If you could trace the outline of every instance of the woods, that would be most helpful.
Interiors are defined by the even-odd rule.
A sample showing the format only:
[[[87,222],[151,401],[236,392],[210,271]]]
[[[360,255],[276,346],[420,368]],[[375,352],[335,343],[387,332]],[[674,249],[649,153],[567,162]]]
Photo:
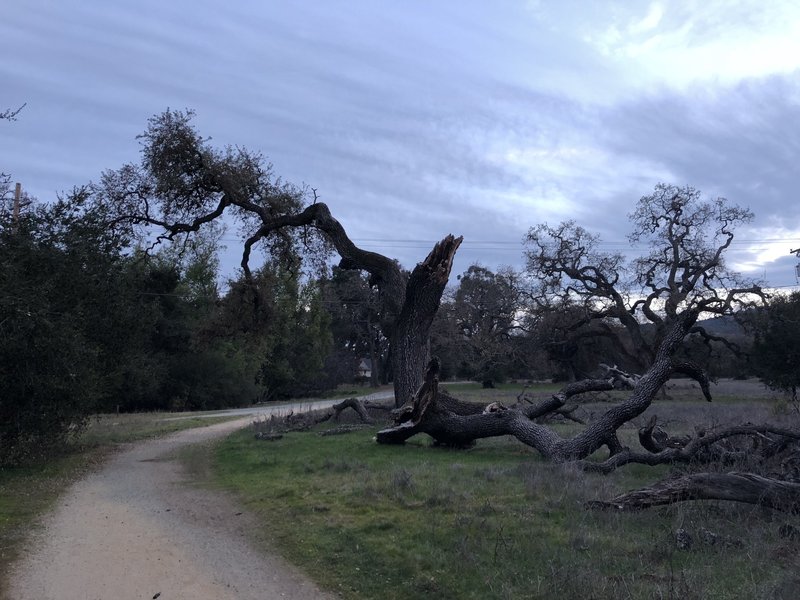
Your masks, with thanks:
[[[630,241],[648,249],[633,259],[600,250],[599,238],[574,222],[532,225],[525,242],[525,271],[472,265],[450,289],[452,264],[463,238],[446,234],[410,272],[392,258],[357,247],[316,191],[283,182],[260,155],[238,147],[216,148],[193,127],[191,112],[167,111],[152,118],[141,138],[141,160],[104,173],[97,183],[77,187],[54,202],[37,202],[17,217],[5,201],[2,214],[2,396],[4,462],[12,462],[65,441],[91,412],[163,409],[210,409],[319,393],[355,378],[355,365],[367,358],[373,366],[371,380],[393,382],[398,425],[378,434],[378,442],[396,443],[423,432],[441,444],[467,446],[482,438],[509,434],[553,460],[582,460],[606,446],[608,470],[627,462],[649,462],[621,445],[616,431],[645,412],[673,376],[694,378],[709,401],[709,369],[718,376],[725,355],[731,376],[759,372],[769,384],[793,390],[793,357],[786,353],[784,363],[768,354],[792,347],[773,340],[791,321],[797,295],[777,299],[769,309],[767,292],[725,267],[736,227],[751,220],[752,212],[722,200],[706,200],[693,188],[659,184],[632,209]],[[462,402],[438,390],[438,380],[451,377],[469,378],[488,386],[510,379],[552,379],[566,382],[561,392],[542,404],[486,407]],[[567,439],[536,420],[584,393],[628,387],[630,395]],[[221,285],[217,254],[223,229],[234,225],[242,231],[240,274]],[[719,320],[747,325],[737,342],[755,340],[751,350],[718,334]],[[667,450],[642,443],[653,457]],[[4,178],[3,199],[9,198],[10,178]]]

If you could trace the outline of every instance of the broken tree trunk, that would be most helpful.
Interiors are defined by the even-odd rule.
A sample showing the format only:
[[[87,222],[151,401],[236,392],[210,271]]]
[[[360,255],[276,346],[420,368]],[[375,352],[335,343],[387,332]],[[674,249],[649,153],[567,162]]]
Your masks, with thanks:
[[[399,444],[419,433],[425,433],[432,437],[436,444],[458,447],[467,447],[482,438],[511,435],[550,458],[561,459],[566,458],[560,454],[563,439],[550,428],[535,422],[537,418],[562,408],[570,396],[589,391],[612,389],[612,384],[606,380],[587,380],[570,384],[551,398],[537,404],[527,405],[510,408],[494,403],[488,406],[462,401],[439,389],[438,380],[439,362],[434,358],[429,365],[424,382],[410,402],[395,411],[395,426],[379,431],[376,437],[377,443],[390,444]],[[613,441],[608,439],[600,439],[599,446]]]
[[[657,416],[653,415],[646,426],[639,429],[638,434],[640,443],[647,451],[655,454],[661,452],[667,448],[684,448],[692,439],[688,436],[671,437],[660,427],[657,426]]]
[[[612,509],[624,511],[633,511],[690,500],[721,500],[748,503],[787,512],[800,513],[800,483],[786,481],[764,477],[755,474],[731,472],[733,473],[698,473],[662,481],[648,487],[622,494],[608,501],[592,501],[586,504],[589,508]]]
[[[463,239],[449,235],[435,245],[427,257],[413,269],[405,288],[405,299],[390,336],[390,351],[394,380],[395,406],[400,407],[410,401],[419,386],[430,356],[429,334],[431,325],[440,305],[442,295],[449,279],[454,257]]]

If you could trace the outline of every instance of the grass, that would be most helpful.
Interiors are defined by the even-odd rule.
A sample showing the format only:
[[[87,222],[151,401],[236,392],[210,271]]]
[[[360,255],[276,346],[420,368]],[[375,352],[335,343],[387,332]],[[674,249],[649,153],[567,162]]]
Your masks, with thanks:
[[[704,598],[796,598],[800,589],[800,542],[783,539],[778,532],[785,523],[800,528],[800,518],[750,507],[716,502],[686,503],[634,514],[585,511],[583,503],[648,484],[668,474],[668,467],[653,468],[633,465],[608,476],[581,473],[568,465],[547,464],[529,449],[506,437],[481,441],[469,452],[430,448],[423,435],[402,447],[377,446],[372,439],[374,431],[367,430],[342,436],[320,437],[311,432],[288,434],[275,442],[259,442],[247,430],[235,434],[213,448],[213,480],[216,486],[235,491],[264,527],[256,535],[306,570],[319,584],[348,598]],[[656,406],[679,426],[709,415],[708,403],[685,399]],[[712,418],[739,417],[745,402],[729,400],[717,404]],[[676,547],[676,530],[685,529],[695,541],[688,551]],[[748,405],[755,411],[765,410],[765,403],[757,400]],[[633,425],[624,434],[636,435]]]
[[[325,393],[319,397],[327,399],[343,399],[351,397],[355,397],[366,396],[377,392],[390,391],[393,389],[391,385],[382,385],[378,387],[371,387],[367,384],[357,385],[359,384],[342,384],[335,389]],[[296,401],[303,401],[301,399]]]
[[[54,506],[57,500],[70,484],[102,462],[104,457],[119,444],[160,436],[184,429],[209,425],[231,419],[227,418],[201,418],[197,416],[186,419],[167,421],[163,420],[173,416],[186,416],[186,413],[139,413],[141,414],[101,415],[92,418],[86,429],[67,452],[40,464],[16,467],[0,468],[0,598],[4,598],[4,583],[9,575],[10,565],[18,558],[24,542],[32,528],[36,527],[39,517]]]

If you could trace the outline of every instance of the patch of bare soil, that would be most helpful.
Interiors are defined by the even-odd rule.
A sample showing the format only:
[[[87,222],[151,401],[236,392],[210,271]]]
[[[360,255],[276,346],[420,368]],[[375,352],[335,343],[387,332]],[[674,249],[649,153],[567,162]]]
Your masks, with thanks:
[[[113,457],[105,466],[73,486],[53,513],[47,517],[29,553],[13,568],[8,597],[18,600],[123,599],[181,599],[204,600],[290,598],[332,598],[279,556],[257,550],[246,540],[251,518],[225,496],[193,485],[176,455],[185,446],[214,439],[245,425],[248,419],[182,431],[166,438],[137,443]]]

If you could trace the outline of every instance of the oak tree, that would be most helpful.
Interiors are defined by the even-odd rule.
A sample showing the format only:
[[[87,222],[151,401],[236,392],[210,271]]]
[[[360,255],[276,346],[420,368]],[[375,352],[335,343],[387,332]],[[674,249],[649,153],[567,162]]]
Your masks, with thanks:
[[[260,154],[238,147],[216,148],[193,127],[191,111],[167,111],[149,119],[147,130],[141,135],[141,161],[105,173],[95,192],[117,213],[113,223],[146,241],[186,239],[223,216],[235,220],[243,234],[241,268],[246,279],[253,277],[250,265],[252,251],[259,247],[271,258],[290,266],[297,255],[312,263],[324,262],[333,250],[340,256],[339,267],[368,272],[370,284],[378,289],[385,317],[383,334],[389,341],[396,402],[399,406],[409,400],[419,385],[429,354],[429,331],[450,273],[453,258],[463,238],[448,235],[437,243],[426,259],[407,276],[397,263],[389,257],[357,247],[325,203],[319,202],[315,192],[282,181]]]

